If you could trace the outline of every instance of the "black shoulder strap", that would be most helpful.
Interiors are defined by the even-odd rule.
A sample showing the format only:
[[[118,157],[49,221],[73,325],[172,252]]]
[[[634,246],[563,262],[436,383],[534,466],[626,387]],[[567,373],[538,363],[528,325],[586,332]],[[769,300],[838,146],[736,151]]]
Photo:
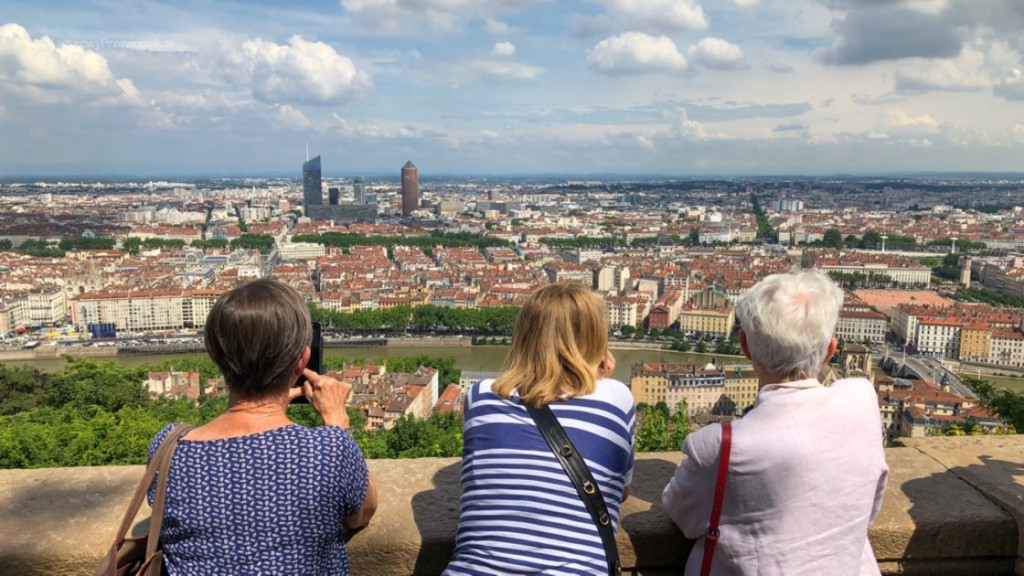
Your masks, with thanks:
[[[605,502],[598,486],[584,460],[568,437],[549,406],[537,407],[524,403],[524,406],[530,414],[554,454],[563,467],[589,512],[599,532],[607,559],[609,575],[614,576],[621,574],[621,567],[611,520]]]

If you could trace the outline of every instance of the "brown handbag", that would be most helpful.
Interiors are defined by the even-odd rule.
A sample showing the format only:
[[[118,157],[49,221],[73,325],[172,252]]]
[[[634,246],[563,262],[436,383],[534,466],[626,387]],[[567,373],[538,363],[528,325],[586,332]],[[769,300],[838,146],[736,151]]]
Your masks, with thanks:
[[[136,490],[119,528],[113,544],[95,572],[93,576],[160,576],[163,570],[163,554],[159,544],[159,538],[163,517],[170,462],[179,438],[196,426],[188,424],[179,424],[171,430],[156,452]],[[158,479],[147,535],[126,538],[127,533],[138,512],[152,482],[158,475]]]

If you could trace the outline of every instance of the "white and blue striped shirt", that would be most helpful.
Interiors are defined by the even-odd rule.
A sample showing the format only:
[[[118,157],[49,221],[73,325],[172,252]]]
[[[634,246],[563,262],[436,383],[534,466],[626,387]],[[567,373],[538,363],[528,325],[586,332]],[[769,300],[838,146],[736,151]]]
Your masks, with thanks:
[[[562,467],[516,394],[509,401],[491,391],[492,379],[476,383],[467,395],[464,418],[461,511],[454,558],[444,573],[448,576],[510,574],[583,575],[608,574],[603,546],[593,520]],[[619,381],[603,379],[593,394],[551,404],[551,409],[586,462],[599,487],[616,529],[623,490],[631,481],[634,457],[635,406],[629,389]]]

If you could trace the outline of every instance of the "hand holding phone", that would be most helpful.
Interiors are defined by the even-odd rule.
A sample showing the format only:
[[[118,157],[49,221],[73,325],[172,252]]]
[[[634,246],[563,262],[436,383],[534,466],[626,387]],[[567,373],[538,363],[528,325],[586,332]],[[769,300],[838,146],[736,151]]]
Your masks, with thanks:
[[[606,378],[613,375],[616,365],[616,360],[609,349],[603,359],[598,363],[598,378]]]
[[[319,322],[312,322],[313,335],[310,347],[311,353],[306,369],[311,370],[319,374],[323,374],[323,339],[321,330],[321,326]],[[303,395],[301,394],[292,399],[292,403],[307,403],[310,401]],[[295,386],[301,389],[308,379],[303,375],[300,376],[296,382]]]

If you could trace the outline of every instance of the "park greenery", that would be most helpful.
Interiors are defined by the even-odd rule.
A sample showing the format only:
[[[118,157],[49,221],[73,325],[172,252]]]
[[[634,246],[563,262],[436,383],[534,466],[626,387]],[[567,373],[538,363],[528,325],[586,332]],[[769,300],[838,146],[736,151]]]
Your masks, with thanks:
[[[193,240],[187,243],[181,239],[149,238],[143,239],[136,237],[128,237],[122,244],[122,249],[132,254],[136,254],[141,250],[149,250],[167,248],[172,249],[181,248],[187,245],[196,248],[214,248],[251,249],[258,250],[262,253],[267,254],[274,248],[275,241],[273,236],[260,234],[243,234],[232,240],[216,238],[204,240]]]
[[[767,217],[755,196],[751,195],[750,199],[752,207],[752,211],[756,217],[757,227],[756,238],[774,243],[778,243],[778,232],[771,226]]]
[[[636,432],[636,449],[640,452],[677,451],[681,449],[682,443],[689,431],[689,418],[685,401],[678,403],[673,414],[665,402],[659,402],[652,406],[644,403],[637,405],[637,416],[638,428]]]
[[[625,242],[622,238],[610,236],[580,236],[571,238],[555,237],[543,237],[539,239],[539,242],[552,248],[559,249],[601,249],[625,247]]]
[[[958,282],[960,278],[960,255],[952,253],[946,255],[941,258],[927,258],[920,261],[922,265],[927,266],[932,269],[933,280],[937,278],[941,281],[945,281]]]
[[[366,236],[354,233],[327,232],[320,234],[301,234],[293,236],[292,241],[299,243],[314,243],[332,247],[341,247],[346,254],[352,246],[385,246],[389,253],[396,246],[420,247],[426,255],[432,256],[432,250],[436,247],[454,248],[461,247],[476,247],[482,249],[488,247],[509,247],[513,244],[503,239],[492,236],[483,236],[466,232],[450,233],[444,233],[435,231],[425,235],[417,236]]]
[[[178,359],[155,365],[127,366],[112,361],[67,357],[67,368],[48,374],[26,367],[10,367],[0,364],[0,469],[140,464],[146,461],[149,443],[159,430],[173,422],[207,423],[228,406],[224,396],[204,396],[197,402],[184,399],[152,398],[142,385],[149,372],[177,370],[198,371],[202,381],[220,374],[210,358]],[[461,418],[453,415],[436,415],[426,420],[404,417],[397,420],[392,428],[376,432],[361,429],[366,420],[360,411],[349,408],[353,434],[368,458],[394,458],[462,455]],[[438,368],[440,387],[458,381],[460,373],[451,357],[414,356],[388,359],[385,364],[390,372],[414,372],[420,365]],[[288,410],[290,419],[302,425],[315,426],[322,424],[309,405],[291,405]],[[332,357],[327,359],[328,368],[361,363],[366,360],[346,360]]]
[[[867,273],[859,272],[848,272],[832,270],[827,273],[835,282],[845,289],[872,288],[885,288],[890,286],[896,282],[886,274],[871,272]]]
[[[207,423],[225,410],[228,400],[222,396],[201,396],[198,401],[151,397],[142,384],[150,371],[198,371],[201,383],[220,374],[209,357],[170,360],[156,365],[130,366],[107,360],[67,357],[67,368],[47,374],[29,367],[11,367],[0,364],[0,469],[142,464],[146,462],[149,443],[160,429],[175,422]],[[353,435],[367,458],[459,457],[462,451],[461,415],[455,414],[434,415],[425,420],[406,416],[396,420],[391,428],[378,431],[362,430],[366,418],[359,410],[349,407]],[[674,414],[662,403],[654,406],[638,406],[637,450],[642,451],[678,450],[689,428],[685,405],[678,406]],[[439,369],[439,387],[458,382],[461,373],[452,357],[433,357],[421,355],[386,359],[388,372],[413,372],[422,365]],[[291,405],[288,410],[289,417],[300,425],[316,426],[322,423],[308,405]],[[368,360],[330,357],[325,360],[326,370],[369,364]]]
[[[1024,307],[1024,298],[981,287],[973,286],[969,287],[962,287],[950,297],[957,301],[986,303],[995,307],[1004,307],[1019,308]]]
[[[974,391],[982,404],[990,408],[998,414],[1012,430],[1008,431],[1011,433],[1024,432],[1024,395],[1013,392],[1004,388],[998,388],[991,383],[980,378],[965,376],[962,381]]]

